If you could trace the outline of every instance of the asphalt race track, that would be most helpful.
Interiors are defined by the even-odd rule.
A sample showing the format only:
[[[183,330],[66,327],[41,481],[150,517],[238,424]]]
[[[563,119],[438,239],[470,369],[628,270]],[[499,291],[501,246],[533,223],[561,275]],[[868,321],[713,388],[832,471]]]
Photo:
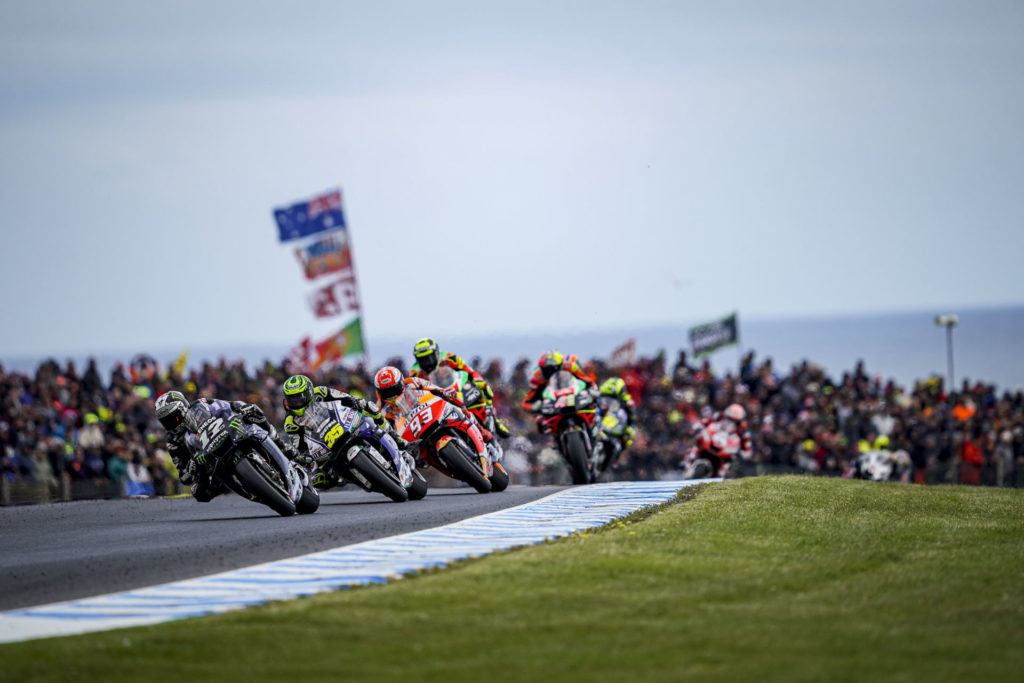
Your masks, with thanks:
[[[440,526],[481,514],[534,501],[564,488],[560,486],[536,487],[513,486],[498,494],[479,494],[467,488],[431,490],[424,500],[394,504],[380,495],[357,491],[323,492],[320,510],[312,515],[281,518],[264,506],[227,494],[203,505],[189,498],[75,502],[0,508],[0,610],[51,603],[180,580],[389,536]]]

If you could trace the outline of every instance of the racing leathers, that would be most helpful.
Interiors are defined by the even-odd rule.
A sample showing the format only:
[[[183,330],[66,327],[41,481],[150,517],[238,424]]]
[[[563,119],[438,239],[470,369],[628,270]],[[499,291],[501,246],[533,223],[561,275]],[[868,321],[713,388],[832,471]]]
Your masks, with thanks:
[[[456,354],[446,352],[441,355],[437,367],[444,366],[449,367],[456,371],[463,371],[467,373],[474,385],[478,387],[488,405],[493,405],[494,392],[484,377]],[[423,370],[417,361],[409,371],[409,378],[428,379],[428,373]],[[505,438],[510,436],[509,429],[495,416],[495,428],[498,436]]]
[[[419,399],[422,393],[429,393],[442,399],[458,408],[465,418],[464,425],[467,431],[477,430],[483,443],[489,442],[495,437],[490,431],[483,427],[458,399],[448,395],[439,387],[418,377],[408,377],[403,379],[404,389],[400,395],[390,401],[382,401],[381,406],[383,413],[389,424],[394,425],[399,417],[419,405]],[[417,464],[423,464],[418,459]]]
[[[408,443],[395,433],[393,428],[384,417],[378,404],[366,400],[327,386],[316,386],[313,390],[314,401],[335,402],[368,416],[381,428],[388,432],[394,439],[399,449],[404,450],[408,447]],[[295,415],[289,413],[284,424],[284,429],[291,442],[291,446],[300,459],[312,467],[312,482],[318,488],[326,488],[338,484],[338,479],[319,466],[323,463],[310,463],[309,448],[305,438],[305,427]]]
[[[746,421],[738,422],[724,417],[721,413],[717,412],[702,420],[696,432],[696,443],[683,463],[684,467],[691,470],[700,458],[706,459],[712,466],[712,471],[704,476],[738,476],[742,467],[742,462],[733,462],[735,454],[745,461],[752,459],[752,444],[751,435]],[[738,443],[732,440],[738,438]]]
[[[533,371],[529,379],[529,390],[522,403],[523,409],[531,413],[535,413],[539,411],[542,396],[550,378],[556,373],[546,376],[539,365]],[[588,390],[595,394],[597,389],[595,378],[591,374],[584,371],[576,355],[570,355],[564,359],[556,371],[566,371],[585,383]]]
[[[635,433],[636,415],[636,408],[635,403],[624,381],[618,377],[613,377],[603,382],[600,387],[600,396],[615,399],[627,413],[628,423],[621,438],[623,447],[627,449],[632,443],[632,438]]]
[[[294,457],[294,451],[280,436],[258,405],[239,401],[230,402],[218,399],[201,398],[191,404],[186,414],[186,420],[174,430],[168,433],[167,449],[178,471],[181,483],[189,487],[194,498],[200,502],[207,502],[227,490],[223,482],[213,479],[196,434],[199,418],[207,412],[214,417],[230,418],[237,415],[246,423],[255,425],[266,431],[271,439],[290,460]]]

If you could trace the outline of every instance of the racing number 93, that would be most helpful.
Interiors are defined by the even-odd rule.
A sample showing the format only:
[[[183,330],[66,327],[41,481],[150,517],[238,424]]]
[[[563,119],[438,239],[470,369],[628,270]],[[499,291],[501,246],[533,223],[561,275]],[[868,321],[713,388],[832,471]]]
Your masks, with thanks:
[[[335,424],[325,435],[325,443],[328,448],[332,448],[337,440],[343,436],[345,432],[344,427],[340,424]]]

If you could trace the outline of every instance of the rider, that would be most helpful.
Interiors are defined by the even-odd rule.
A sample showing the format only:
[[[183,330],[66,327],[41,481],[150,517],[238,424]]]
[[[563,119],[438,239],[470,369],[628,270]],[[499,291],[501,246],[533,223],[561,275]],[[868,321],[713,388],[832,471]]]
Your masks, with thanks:
[[[573,355],[566,357],[557,350],[551,350],[542,353],[538,361],[538,367],[534,369],[529,379],[530,390],[521,405],[528,412],[535,413],[540,410],[541,398],[550,378],[563,369],[585,383],[589,391],[596,392],[597,388],[595,377],[584,371],[580,365],[577,357]]]
[[[213,480],[203,452],[196,439],[195,432],[198,426],[187,419],[191,409],[204,405],[212,416],[225,418],[240,417],[242,422],[256,425],[266,431],[271,439],[291,461],[296,455],[292,447],[284,441],[258,405],[239,401],[228,402],[223,400],[200,398],[192,405],[179,391],[168,391],[155,400],[155,412],[160,423],[168,432],[167,449],[178,471],[181,483],[190,487],[193,497],[200,502],[206,502],[227,490],[222,482]],[[236,426],[232,418],[231,423],[232,428],[241,428],[241,422]]]
[[[455,406],[463,415],[465,420],[457,426],[464,429],[472,435],[474,429],[478,431],[483,443],[489,442],[495,437],[491,432],[479,424],[465,409],[463,404],[457,399],[445,394],[441,388],[418,377],[404,378],[400,370],[392,366],[385,366],[376,373],[374,383],[384,415],[391,424],[404,412],[398,404],[400,400],[411,395],[404,393],[408,390],[415,392],[411,397],[416,397],[418,392],[425,392],[436,396]]]
[[[435,340],[428,338],[423,338],[416,342],[413,350],[416,360],[409,373],[410,377],[425,379],[437,368],[443,365],[458,371],[465,371],[480,390],[488,405],[493,405],[494,392],[482,375],[455,354],[446,352],[442,354]],[[510,436],[510,430],[495,416],[495,429],[499,437],[506,438]]]
[[[631,395],[628,390],[624,380],[619,377],[613,377],[604,381],[600,386],[600,395],[617,400],[623,407],[627,413],[628,421],[622,436],[622,442],[623,448],[628,448],[632,443],[635,432],[636,415],[635,410],[635,404]]]
[[[303,456],[307,456],[309,451],[305,438],[305,427],[296,421],[314,401],[335,401],[346,407],[367,415],[380,427],[392,435],[399,449],[404,450],[408,447],[408,443],[396,434],[382,414],[378,405],[356,396],[325,386],[314,386],[311,380],[305,375],[293,375],[286,380],[282,388],[284,396],[283,402],[287,413],[283,429],[291,438],[294,450]],[[327,475],[318,466],[313,475],[313,483],[317,486],[327,486]]]
[[[709,441],[700,437],[710,434],[710,426],[717,424],[729,432],[739,435],[741,439],[740,449],[738,455],[745,460],[750,460],[752,456],[752,444],[751,435],[746,420],[746,410],[738,403],[732,403],[724,411],[715,413],[701,421],[701,427],[697,439],[698,445]]]

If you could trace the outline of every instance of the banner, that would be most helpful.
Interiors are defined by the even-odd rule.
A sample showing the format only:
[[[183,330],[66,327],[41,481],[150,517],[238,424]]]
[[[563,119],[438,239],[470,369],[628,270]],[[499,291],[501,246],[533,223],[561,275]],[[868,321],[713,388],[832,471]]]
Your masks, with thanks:
[[[725,346],[737,343],[739,339],[737,314],[734,313],[728,317],[709,323],[691,328],[688,333],[695,357]]]
[[[354,275],[350,273],[309,294],[307,299],[317,319],[337,316],[343,313],[353,311],[358,312],[360,307],[357,284]]]
[[[303,374],[308,373],[311,365],[312,357],[312,345],[311,338],[307,336],[300,341],[288,354],[284,361],[290,365],[290,372],[293,374]]]
[[[620,367],[634,364],[635,358],[635,338],[631,338],[613,350],[609,359],[609,366],[614,367]]]
[[[340,190],[333,190],[305,202],[296,203],[289,207],[273,209],[273,213],[279,232],[279,241],[284,242],[314,235],[325,231],[346,229]]]
[[[294,252],[302,267],[306,279],[311,280],[324,275],[351,269],[352,265],[352,258],[346,231],[336,231],[305,246],[296,248]]]
[[[354,320],[336,334],[316,344],[315,347],[317,356],[311,368],[315,370],[326,363],[332,363],[348,356],[365,354],[361,328],[361,318],[357,316]]]

